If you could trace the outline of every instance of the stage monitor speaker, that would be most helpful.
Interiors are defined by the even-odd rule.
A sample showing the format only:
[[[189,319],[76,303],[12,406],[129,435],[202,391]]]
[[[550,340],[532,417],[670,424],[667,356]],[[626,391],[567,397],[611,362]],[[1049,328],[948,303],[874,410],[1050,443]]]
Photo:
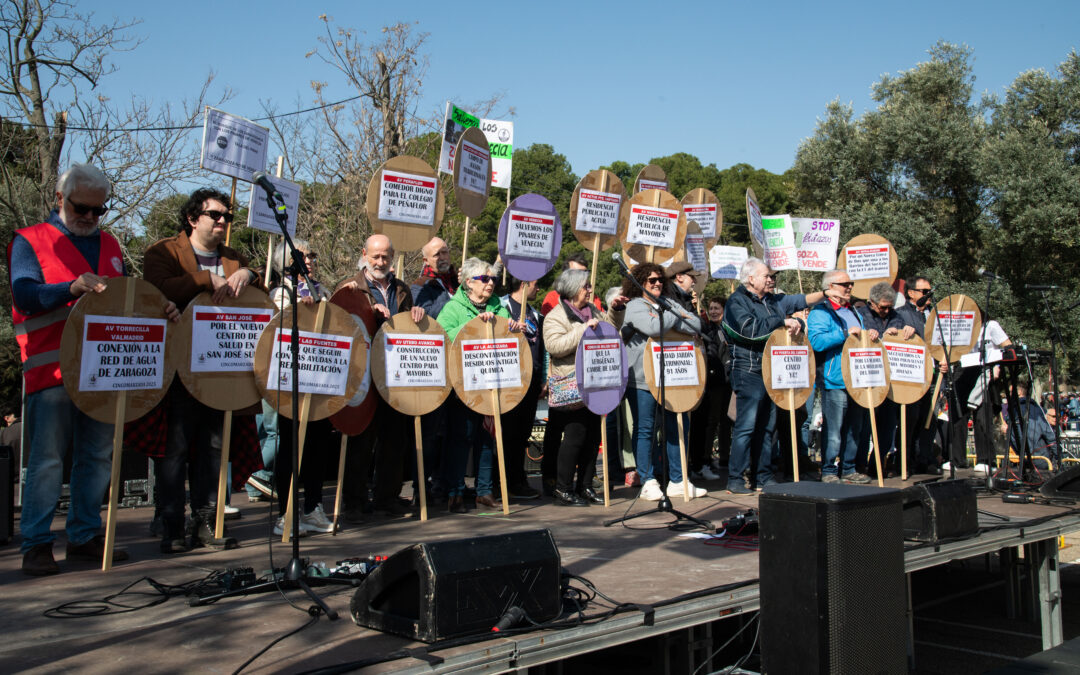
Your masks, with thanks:
[[[14,488],[16,481],[15,461],[13,447],[0,445],[0,544],[7,544],[14,537]]]
[[[934,543],[949,539],[957,539],[973,536],[979,533],[977,497],[974,488],[968,480],[958,479],[917,484],[903,489],[903,533],[905,539]]]
[[[1060,472],[1044,483],[1040,489],[1041,494],[1045,497],[1050,498],[1080,499],[1080,465]]]
[[[900,490],[805,481],[766,487],[759,500],[760,522],[760,623],[763,672],[774,674],[820,674],[907,673],[907,591],[901,530],[902,506]]]
[[[509,608],[517,606],[534,622],[545,622],[561,614],[561,564],[559,554],[550,531],[546,529],[474,538],[415,544],[392,555],[367,577],[351,599],[350,612],[357,625],[428,642],[490,630]]]

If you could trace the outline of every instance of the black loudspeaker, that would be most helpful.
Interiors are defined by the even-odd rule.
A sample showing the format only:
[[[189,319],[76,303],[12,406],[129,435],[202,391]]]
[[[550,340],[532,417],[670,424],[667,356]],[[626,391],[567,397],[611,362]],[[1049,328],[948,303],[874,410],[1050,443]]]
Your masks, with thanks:
[[[979,533],[977,497],[974,488],[968,480],[956,479],[914,485],[903,490],[903,533],[905,539],[934,543],[944,540],[970,537]]]
[[[14,496],[15,474],[15,461],[13,447],[0,445],[0,544],[5,544],[11,541],[14,535]]]
[[[1060,472],[1041,486],[1040,491],[1043,496],[1050,498],[1080,499],[1080,465]]]
[[[350,612],[357,625],[429,642],[457,636],[489,631],[509,608],[518,606],[535,622],[549,621],[561,613],[561,566],[559,554],[550,531],[546,529],[474,538],[416,544],[393,554],[367,577],[351,599]]]
[[[760,628],[763,671],[771,675],[828,673],[860,675],[867,673],[907,673],[907,592],[903,553],[901,492],[894,489],[803,481],[766,487],[760,498]]]

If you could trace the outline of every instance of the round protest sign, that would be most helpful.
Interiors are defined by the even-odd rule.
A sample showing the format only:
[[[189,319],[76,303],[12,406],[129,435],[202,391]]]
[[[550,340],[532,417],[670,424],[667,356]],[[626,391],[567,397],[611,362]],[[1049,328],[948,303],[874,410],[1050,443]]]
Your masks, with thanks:
[[[498,250],[508,272],[519,280],[532,281],[539,279],[551,270],[558,258],[562,243],[562,225],[554,207],[548,199],[538,194],[530,193],[516,198],[505,210],[500,221],[498,232]]]
[[[661,190],[648,190],[636,194],[631,198],[628,219],[623,242],[623,252],[632,259],[639,261],[660,263],[673,259],[682,247],[686,236],[687,222],[680,201],[669,193]]]
[[[260,336],[275,314],[275,309],[266,292],[252,286],[246,286],[239,296],[214,303],[210,292],[199,293],[187,306],[176,329],[177,374],[192,397],[209,407],[218,410],[240,410],[257,404],[261,399],[253,374],[255,351]]]
[[[495,415],[492,393],[497,391],[499,412],[507,412],[517,405],[527,392],[532,377],[532,355],[526,339],[521,333],[510,333],[507,318],[497,316],[491,323],[474,318],[462,327],[452,345],[448,361],[448,371],[454,389],[461,401],[469,408],[483,415]]]
[[[699,337],[673,331],[669,331],[664,337],[663,343],[665,396],[664,405],[668,411],[680,413],[692,410],[699,404],[703,394],[706,381],[707,367],[701,342]],[[660,342],[650,338],[647,342],[643,357],[645,376],[651,394],[656,400],[660,400],[658,376],[660,360]]]
[[[406,415],[419,416],[435,410],[448,396],[452,385],[447,373],[447,350],[449,345],[446,334],[437,321],[426,314],[419,323],[413,321],[409,312],[401,312],[388,319],[379,330],[374,339],[371,359],[373,380],[381,396],[390,406]]]
[[[633,191],[635,195],[646,190],[655,189],[663,191],[668,191],[668,183],[665,171],[657,165],[649,164],[642,168],[635,179]]]
[[[475,219],[481,215],[486,205],[491,185],[491,155],[488,141],[484,133],[478,127],[470,127],[461,134],[458,140],[454,157],[453,178],[454,191],[458,206],[465,215]]]
[[[976,348],[982,327],[981,311],[976,302],[966,295],[954,294],[944,298],[937,303],[926,322],[924,331],[931,356],[938,361],[946,360],[951,363],[959,361],[961,357]]]
[[[705,188],[695,188],[686,194],[681,201],[686,218],[689,223],[696,223],[705,241],[705,250],[711,249],[716,243],[722,229],[723,211],[719,200],[713,192]]]
[[[586,328],[583,338],[578,344],[575,358],[577,387],[587,408],[596,415],[606,415],[617,408],[624,395],[628,378],[628,358],[619,330],[613,325],[602,320],[595,328]]]
[[[763,226],[763,216],[757,201],[756,195],[752,188],[748,187],[746,191],[746,207],[748,224],[754,256],[764,260],[765,256],[765,238]]]
[[[869,341],[867,331],[863,330],[857,337],[849,335],[844,344],[842,352],[842,373],[846,388],[852,399],[861,406],[867,408],[880,406],[886,398],[889,390],[889,365],[880,340]]]
[[[374,175],[368,187],[366,202],[366,211],[374,233],[384,234],[390,238],[398,252],[417,251],[437,233],[441,224],[445,208],[444,197],[440,188],[436,171],[421,159],[409,156],[399,156],[387,160]]]
[[[340,410],[355,393],[364,375],[367,352],[362,330],[347,311],[333,303],[322,301],[312,305],[300,304],[297,308],[300,353],[299,372],[300,413],[302,420],[313,421],[325,418]],[[292,416],[292,308],[286,308],[265,328],[258,342],[254,366],[257,385],[263,398],[287,418]]]
[[[175,373],[175,335],[177,326],[166,319],[164,309],[168,300],[149,282],[131,277],[117,277],[106,280],[106,290],[100,293],[85,293],[71,309],[62,332],[60,351],[60,368],[64,386],[73,403],[85,414],[99,422],[115,424],[119,392],[125,392],[124,422],[136,420],[148,412],[162,400]]]
[[[933,372],[933,362],[928,356],[928,351],[925,343],[917,334],[906,340],[899,335],[890,335],[882,336],[881,340],[886,352],[890,375],[889,399],[898,404],[911,404],[919,401],[929,388]]]
[[[613,172],[606,170],[592,170],[580,180],[571,198],[569,212],[570,224],[577,240],[588,250],[596,252],[608,249],[617,242],[624,232],[629,210],[629,205],[622,182]]]
[[[852,294],[858,298],[868,298],[870,287],[882,281],[892,283],[896,278],[898,270],[898,258],[894,248],[887,239],[875,234],[862,234],[853,238],[846,243],[837,259],[837,268],[847,271],[854,284]]]
[[[816,371],[815,356],[804,333],[792,337],[785,328],[779,328],[771,333],[765,347],[762,359],[762,378],[769,396],[776,405],[785,410],[793,410],[804,405],[812,394]]]
[[[698,225],[688,220],[685,240],[681,256],[677,256],[669,262],[675,262],[681,259],[690,263],[698,274],[694,279],[694,289],[698,295],[698,301],[701,302],[704,290],[710,278],[707,248],[707,241],[701,233]]]
[[[329,301],[340,307],[350,314],[353,320],[361,329],[367,352],[363,376],[356,391],[343,408],[331,415],[329,419],[334,428],[346,435],[353,436],[360,434],[367,428],[373,418],[378,405],[378,399],[372,392],[370,368],[372,337],[376,330],[376,321],[369,295],[357,289],[346,287],[336,289]]]

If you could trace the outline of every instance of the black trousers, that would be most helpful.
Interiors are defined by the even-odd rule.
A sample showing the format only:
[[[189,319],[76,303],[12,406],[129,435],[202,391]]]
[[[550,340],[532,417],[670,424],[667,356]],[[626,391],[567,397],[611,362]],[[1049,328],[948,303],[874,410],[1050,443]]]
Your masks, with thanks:
[[[527,480],[524,464],[526,450],[531,435],[540,393],[544,380],[542,372],[534,370],[529,388],[520,403],[502,416],[502,437],[508,487],[515,487],[525,485]]]
[[[556,488],[568,492],[579,492],[591,486],[595,471],[600,439],[600,417],[585,408],[571,411],[555,413],[562,419],[563,437],[558,450]]]
[[[691,470],[698,470],[711,464],[713,444],[718,432],[720,436],[719,445],[719,456],[723,459],[725,464],[730,453],[731,435],[731,426],[727,413],[731,392],[730,386],[724,382],[707,383],[700,405],[690,414],[689,455],[688,460]]]
[[[300,464],[300,484],[304,492],[304,513],[311,513],[322,501],[323,495],[322,490],[324,481],[327,474],[326,467],[328,461],[336,460],[340,447],[340,437],[334,430],[328,418],[308,423],[303,448],[303,454]],[[287,507],[291,480],[292,464],[293,421],[283,415],[279,415],[279,446],[275,462],[274,476],[279,503],[280,513],[284,514]]]
[[[185,515],[185,480],[189,483],[191,511],[193,515],[210,507],[216,500],[222,441],[223,412],[209,408],[196,400],[187,392],[179,378],[175,378],[169,390],[166,407],[167,433],[164,456],[155,460],[155,471],[163,521],[171,528],[182,527]]]
[[[367,488],[373,465],[375,473],[374,502],[377,506],[388,506],[400,494],[407,460],[415,451],[413,418],[396,411],[380,397],[376,411],[368,428],[362,433],[348,440],[343,489],[343,507],[348,508],[361,505],[367,500]],[[426,465],[425,472],[431,472]],[[377,391],[370,394],[378,396]]]

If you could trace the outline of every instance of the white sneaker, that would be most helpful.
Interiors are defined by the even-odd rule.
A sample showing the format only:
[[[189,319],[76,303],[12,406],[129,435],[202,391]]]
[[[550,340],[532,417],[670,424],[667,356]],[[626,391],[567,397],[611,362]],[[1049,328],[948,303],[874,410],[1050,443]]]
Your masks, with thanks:
[[[681,482],[673,482],[669,483],[667,493],[669,497],[683,496],[684,492],[683,487],[685,483]],[[687,482],[690,499],[704,497],[708,494],[706,489],[694,486],[692,482]]]
[[[952,469],[951,462],[947,461],[941,465],[941,468],[943,472],[947,472],[951,470]]]
[[[239,514],[239,508],[230,505],[225,505],[223,511],[224,515]]]
[[[710,466],[706,466],[701,470],[701,474],[705,480],[718,480],[722,478],[726,478],[726,476],[722,476],[716,473]]]
[[[284,517],[279,517],[276,522],[273,531],[274,535],[281,536],[284,534]],[[300,536],[304,536],[310,532],[309,528],[305,523],[303,517],[301,517],[300,526]]]
[[[991,472],[990,468],[987,464],[979,463],[974,466],[974,474],[984,476],[989,476]]]
[[[333,531],[333,525],[326,515],[321,504],[318,504],[312,512],[302,515],[300,520],[301,524],[301,530],[305,529],[310,532],[329,533]]]
[[[659,501],[663,495],[660,485],[656,479],[649,479],[642,487],[639,497],[642,499],[649,501]]]

